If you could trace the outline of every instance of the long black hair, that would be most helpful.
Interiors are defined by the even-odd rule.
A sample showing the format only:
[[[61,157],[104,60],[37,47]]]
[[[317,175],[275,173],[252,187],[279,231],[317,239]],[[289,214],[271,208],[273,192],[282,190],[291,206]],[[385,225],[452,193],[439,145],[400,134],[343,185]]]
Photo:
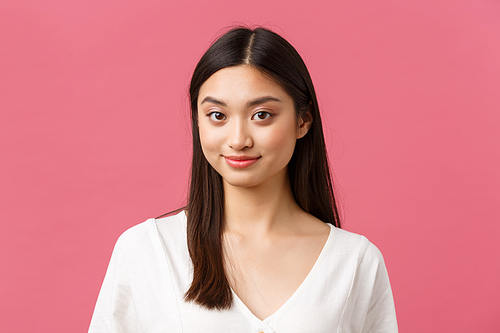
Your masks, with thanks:
[[[189,253],[194,267],[192,284],[184,296],[187,301],[193,301],[207,308],[226,309],[232,305],[232,294],[224,269],[221,237],[222,233],[224,202],[222,178],[208,162],[203,154],[199,135],[197,106],[199,91],[203,83],[218,70],[228,67],[242,65],[249,65],[272,77],[293,99],[298,118],[309,111],[313,119],[311,127],[306,135],[297,141],[293,155],[288,165],[289,178],[293,195],[300,208],[326,223],[330,223],[337,227],[341,226],[338,210],[335,200],[318,104],[312,81],[303,60],[291,44],[277,34],[265,28],[250,29],[243,27],[237,27],[222,35],[204,54],[195,68],[190,85],[190,96],[193,146],[193,150],[190,185],[186,209],[187,219],[187,238]]]

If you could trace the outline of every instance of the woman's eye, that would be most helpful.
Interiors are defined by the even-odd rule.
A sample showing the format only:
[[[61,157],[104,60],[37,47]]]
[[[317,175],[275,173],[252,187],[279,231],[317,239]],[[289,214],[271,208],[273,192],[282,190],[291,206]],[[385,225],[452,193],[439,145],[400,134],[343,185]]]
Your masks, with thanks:
[[[252,118],[252,119],[257,120],[265,120],[271,117],[271,114],[269,112],[261,111],[256,113],[255,113]]]
[[[209,114],[210,119],[217,122],[222,121],[226,119],[226,117],[223,113],[219,112],[213,112]]]

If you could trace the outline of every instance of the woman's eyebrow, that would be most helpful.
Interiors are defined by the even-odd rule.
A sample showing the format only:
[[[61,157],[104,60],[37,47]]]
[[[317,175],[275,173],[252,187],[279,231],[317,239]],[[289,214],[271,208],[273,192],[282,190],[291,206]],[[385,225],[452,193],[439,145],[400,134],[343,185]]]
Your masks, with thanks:
[[[265,97],[260,97],[250,101],[246,103],[246,107],[250,107],[268,102],[272,101],[275,102],[281,102],[281,100],[275,97],[269,96],[263,96]],[[215,98],[210,96],[206,96],[201,102],[200,105],[201,105],[206,102],[226,107],[227,105],[225,102],[218,100]]]
[[[277,102],[281,102],[281,100],[275,97],[269,96],[265,96],[249,101],[246,105],[247,107],[251,107],[257,105],[272,101]]]
[[[212,103],[221,106],[227,106],[227,104],[210,96],[207,96],[201,101],[200,105],[206,102]]]

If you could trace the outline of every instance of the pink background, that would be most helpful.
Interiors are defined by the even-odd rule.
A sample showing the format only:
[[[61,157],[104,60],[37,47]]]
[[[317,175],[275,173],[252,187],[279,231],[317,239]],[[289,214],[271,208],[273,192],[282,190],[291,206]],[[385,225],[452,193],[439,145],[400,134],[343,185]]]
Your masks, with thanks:
[[[500,2],[492,0],[274,1],[215,1],[1,0],[0,5],[0,311],[2,332],[86,332],[115,239],[128,227],[183,205],[186,192],[190,151],[187,86],[197,60],[222,28],[240,22],[265,25],[282,34],[298,49],[310,69],[323,113],[328,147],[341,198],[346,229],[364,234],[383,251],[391,278],[401,332],[500,332],[500,273],[498,239],[500,235],[500,133]]]

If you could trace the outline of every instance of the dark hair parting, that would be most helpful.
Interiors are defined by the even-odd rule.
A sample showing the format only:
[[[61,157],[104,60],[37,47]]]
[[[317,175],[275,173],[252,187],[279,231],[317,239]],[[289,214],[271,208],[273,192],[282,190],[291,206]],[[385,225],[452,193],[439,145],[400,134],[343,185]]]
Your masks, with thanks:
[[[312,81],[303,60],[294,48],[287,41],[277,34],[264,28],[251,29],[243,27],[236,27],[221,36],[204,54],[195,68],[190,85],[190,95],[193,149],[190,185],[186,209],[187,219],[187,241],[189,252],[193,265],[193,280],[189,289],[185,294],[185,300],[194,302],[209,309],[227,309],[231,307],[232,301],[231,289],[225,273],[221,238],[222,234],[224,203],[224,196],[222,178],[208,162],[203,154],[198,131],[198,113],[197,106],[199,91],[203,83],[213,74],[223,68],[241,65],[249,65],[268,75],[282,86],[285,91],[293,98],[298,118],[309,110],[313,118],[311,127],[306,135],[297,141],[293,155],[288,166],[291,187],[295,199],[301,208],[319,219],[340,228],[341,224],[335,200],[317,99]]]

